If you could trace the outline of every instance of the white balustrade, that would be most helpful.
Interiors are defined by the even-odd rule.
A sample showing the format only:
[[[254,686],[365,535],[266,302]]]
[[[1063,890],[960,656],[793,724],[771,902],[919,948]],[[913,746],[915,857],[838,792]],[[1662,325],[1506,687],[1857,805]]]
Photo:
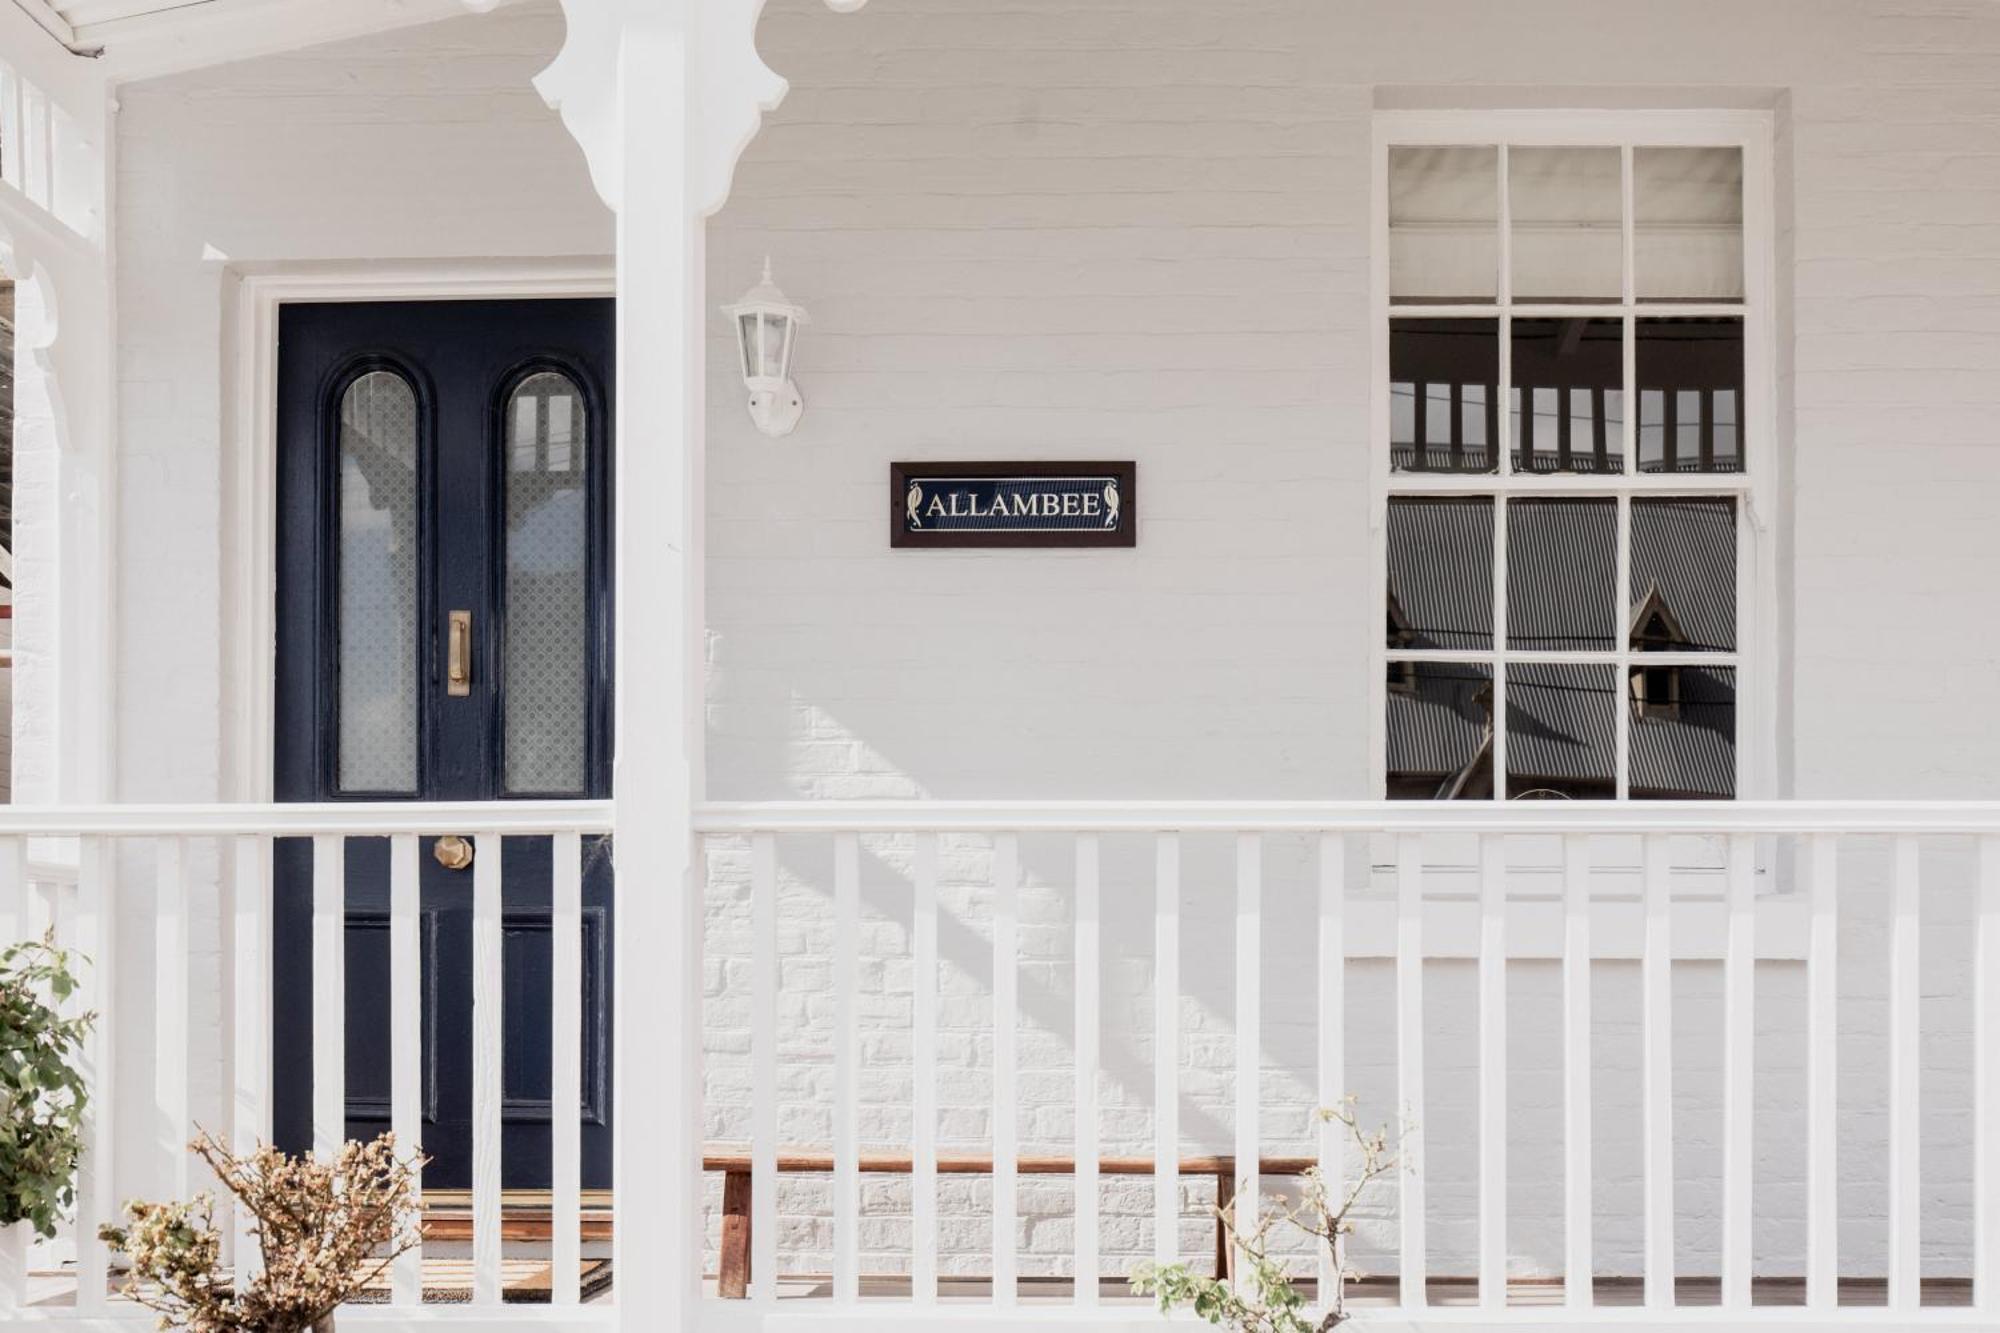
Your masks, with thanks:
[[[1153,1319],[1145,1307],[1100,1290],[1141,1254],[1205,1266],[1182,1242],[1208,1187],[1233,1185],[1237,1221],[1316,1162],[1336,1197],[1354,1162],[1343,1126],[1299,1120],[1300,1088],[1328,1106],[1365,1084],[1364,1117],[1393,1121],[1406,1169],[1377,1184],[1368,1279],[1349,1289],[1363,1322],[1980,1325],[2000,1309],[2000,805],[1802,802],[1724,806],[942,803],[709,805],[697,817],[712,874],[742,874],[738,892],[711,895],[709,983],[743,1018],[744,1149],[687,1143],[735,1175],[749,1304],[705,1303],[702,1326],[731,1331],[776,1315],[841,1328],[935,1305],[955,1322]],[[468,836],[471,1034],[469,1245],[433,1241],[394,1264],[373,1322],[615,1322],[618,1306],[585,1289],[585,1148],[586,860],[611,823],[608,803],[497,804],[0,809],[0,925],[12,939],[48,931],[89,960],[74,1007],[100,1014],[82,1060],[93,1091],[75,1217],[75,1304],[37,1307],[23,1228],[0,1235],[0,1310],[51,1323],[123,1312],[96,1228],[127,1194],[201,1186],[180,1144],[204,1123],[241,1151],[272,1135],[274,856],[290,839],[312,959],[312,1050],[297,1053],[314,1150],[335,1151],[347,1134],[347,886],[359,865],[387,865],[387,1119],[407,1148],[425,1128],[426,838]],[[551,1155],[547,1250],[513,1250],[502,1077],[505,1005],[520,993],[503,954],[512,871],[526,837],[549,849]],[[1551,1086],[1535,1088],[1520,1048],[1526,963],[1543,964],[1561,1023],[1546,1034]],[[788,1141],[813,1032],[780,1025],[825,1015],[825,1142]],[[519,1252],[549,1262],[549,1308],[510,1305],[504,1268]],[[461,1311],[423,1303],[426,1261],[463,1262],[472,1299]],[[818,1172],[830,1186],[823,1232],[800,1226],[785,1172]],[[151,941],[151,992],[114,991],[119,936]],[[1698,1068],[1674,1044],[1677,998],[1682,1024],[1717,1013],[1719,1044]],[[154,1049],[128,1131],[115,1069],[134,1043]],[[1531,1123],[1550,1135],[1531,1225],[1518,1162]],[[1630,1027],[1629,1060],[1608,1071],[1592,1027],[1605,1006]],[[1886,1128],[1881,1163],[1842,1162],[1859,1114]],[[1970,1166],[1959,1195],[1926,1188],[1924,1149]],[[1713,1179],[1689,1175],[1689,1126],[1714,1125]],[[963,1218],[989,1184],[991,1237],[968,1256]],[[828,950],[815,996],[789,992],[794,958]],[[1335,1273],[1301,1247],[1292,1262],[1323,1304]],[[1692,960],[1718,965],[1720,1009],[1696,1004]],[[1780,1050],[1798,1053],[1803,1106],[1782,1107]],[[256,1271],[248,1218],[226,1218],[232,1261]],[[699,1004],[701,978],[674,976],[653,993]],[[620,1211],[651,1207],[647,1181],[619,1180]],[[1770,1145],[1796,1120],[1795,1167],[1773,1166]],[[1880,1224],[1839,1243],[1842,1218],[1871,1205]],[[1871,1059],[1877,1100],[1837,1060]],[[907,1139],[882,1132],[900,1095],[910,1114]],[[1941,940],[1961,946],[1962,970],[1935,971]],[[1600,1108],[1627,1095],[1638,1115],[1612,1126]],[[907,989],[907,1043],[885,1035]],[[745,930],[731,935],[717,915],[739,901]],[[1942,1041],[1931,1025],[1947,1012],[1965,1035]],[[1937,975],[1963,977],[1963,996],[1933,990]],[[1066,1174],[1074,1194],[1037,1187]]]
[[[309,839],[310,952],[313,965],[309,1104],[313,1152],[337,1152],[347,1133],[347,882],[355,839],[388,841],[388,1117],[403,1152],[421,1152],[425,1114],[423,1015],[441,980],[425,976],[420,838],[445,834],[469,835],[477,848],[467,888],[472,907],[472,1129],[474,1168],[469,1303],[423,1306],[423,1252],[400,1256],[388,1274],[389,1300],[413,1323],[461,1322],[478,1327],[547,1322],[530,1307],[507,1304],[503,1294],[502,1013],[509,991],[502,955],[503,843],[533,837],[552,845],[552,991],[550,1281],[552,1303],[576,1306],[583,1259],[581,1188],[584,838],[611,832],[608,802],[511,802],[503,804],[0,808],[0,928],[7,943],[51,932],[73,958],[83,984],[69,1010],[97,1015],[80,1059],[89,1089],[75,1211],[65,1234],[75,1247],[74,1294],[49,1295],[50,1276],[28,1272],[32,1245],[25,1225],[0,1229],[0,1312],[51,1324],[136,1313],[114,1293],[109,1251],[95,1233],[130,1195],[185,1197],[206,1184],[185,1145],[198,1128],[213,1130],[238,1153],[273,1140],[272,963],[274,849],[279,839]],[[150,927],[152,993],[142,1005],[122,986],[117,940],[135,919]],[[152,1046],[152,1085],[130,1112],[149,1128],[143,1138],[120,1137],[128,1103],[114,1076],[122,1052]],[[221,1210],[227,1259],[248,1274],[259,1265],[250,1217]],[[212,986],[225,1029],[197,1030],[198,994]],[[197,1111],[202,1065],[225,1073],[214,1109]],[[615,1321],[615,1303],[571,1312],[582,1325]],[[219,975],[195,971],[204,956],[218,960]],[[142,1154],[123,1160],[119,1143]]]
[[[708,805],[696,825],[714,847],[748,845],[749,1140],[751,1177],[750,1286],[762,1309],[831,1329],[938,1304],[941,1280],[1012,1322],[1131,1310],[1135,1329],[1154,1317],[1141,1304],[1099,1292],[1133,1263],[1131,1218],[1112,1241],[1101,1193],[1119,1178],[1150,1177],[1150,1250],[1156,1262],[1209,1262],[1183,1250],[1189,1203],[1206,1183],[1233,1185],[1236,1223],[1315,1161],[1336,1197],[1353,1162],[1344,1126],[1318,1122],[1290,1148],[1272,1139],[1274,1081],[1300,1072],[1323,1105],[1348,1093],[1355,1023],[1375,1024],[1386,1042],[1394,1088],[1363,1113],[1390,1113],[1404,1170],[1377,1184],[1374,1271],[1348,1293],[1362,1321],[1689,1323],[1965,1322],[2000,1297],[2000,874],[2000,807],[1974,804],[1496,805],[855,802]],[[1891,1149],[1879,1194],[1888,1245],[1876,1265],[1840,1251],[1841,1007],[1881,1003]],[[788,957],[811,946],[812,899],[827,913],[834,1053],[831,1143],[782,1143],[793,1051],[778,1031]],[[1961,1084],[1920,1079],[1921,926],[1936,903],[1970,901],[1965,1106],[1947,1104]],[[1973,1237],[1956,1287],[1919,1280],[1937,1269],[1917,1148],[1926,1116],[1957,1114],[1971,1124]],[[1804,1066],[1798,1166],[1803,1216],[1788,1224],[1760,1187],[1771,1134],[1771,1025],[1792,1020]],[[1836,958],[1860,880],[1839,875],[1844,850],[1882,861],[1885,1000],[1843,993]],[[942,936],[991,949],[991,1045],[969,1047],[991,1072],[990,1155],[940,1149],[964,1133],[964,985],[984,967]],[[1546,1040],[1561,1083],[1536,1091],[1508,1037],[1524,961],[1548,962],[1561,1018]],[[1610,990],[1632,1014],[1632,1131],[1603,1123],[1600,1098],[1625,1095],[1596,1065],[1592,999]],[[1694,959],[1720,965],[1720,1048],[1698,1071],[1675,1051],[1676,996]],[[1529,1099],[1552,1119],[1551,1233],[1522,1221],[1522,1179],[1508,1168]],[[1188,1022],[1212,999],[1231,1012],[1199,1017],[1196,1060],[1213,1060],[1217,1031],[1234,1033],[1233,1067],[1200,1064],[1202,1088],[1227,1087],[1218,1143],[1210,1098],[1195,1142],[1185,1142]],[[1693,1216],[1677,1096],[1719,1126],[1713,1218]],[[806,1280],[824,1259],[780,1173],[831,1171],[831,1285]],[[991,1181],[990,1252],[941,1254],[973,1194],[940,1182],[985,1175]],[[1049,1044],[1069,1046],[1073,1141],[1053,1144],[1043,1127]],[[901,1021],[860,988],[900,953],[912,965],[906,1047],[889,1036]],[[1425,1004],[1440,959],[1468,959],[1473,1015]],[[1047,1245],[1050,1195],[1022,1182],[1050,1174],[1071,1176],[1068,1244]],[[1356,958],[1387,963],[1388,1007],[1349,1012]],[[1151,1079],[1104,1099],[1114,1042],[1151,1060]],[[1301,1021],[1298,996],[1310,998],[1311,1066],[1295,1072],[1271,1045]],[[1760,981],[1770,966],[1796,966],[1800,1001],[1760,1013]],[[861,929],[860,864],[904,878],[909,897],[869,898],[868,930]],[[1937,862],[1959,868],[1959,899],[1934,897],[1927,848],[1962,846]],[[1045,992],[1052,962],[1073,978],[1069,1020],[1054,1023]],[[1465,1092],[1426,1085],[1426,1060],[1468,1060]],[[1327,1299],[1333,1266],[1301,1247],[1292,1270]],[[908,1142],[875,1131],[907,1086]],[[1630,1145],[1629,1176],[1604,1177],[1609,1133]],[[909,1179],[907,1249],[897,1242],[895,1175]],[[953,884],[973,892],[940,894],[940,845],[952,847]],[[1524,1262],[1545,1264],[1548,1297],[1522,1285]],[[1762,1249],[1787,1224],[1796,1227],[1796,1254]],[[878,910],[909,925],[905,944],[876,928]],[[1366,846],[1379,865],[1355,879],[1348,857]],[[948,1011],[958,1055],[943,1055],[940,1015]],[[979,1323],[979,1303],[953,1305],[953,1320]],[[1309,919],[1303,954],[1282,934]],[[1473,1036],[1439,1048],[1441,1024]],[[1445,1202],[1468,1213],[1437,1229]],[[780,868],[779,840],[800,854]]]

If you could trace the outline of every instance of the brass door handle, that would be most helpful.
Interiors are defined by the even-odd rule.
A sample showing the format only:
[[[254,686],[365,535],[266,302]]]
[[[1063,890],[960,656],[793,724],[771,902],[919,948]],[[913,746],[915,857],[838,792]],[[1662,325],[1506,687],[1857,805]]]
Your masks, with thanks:
[[[435,859],[440,865],[449,870],[462,870],[470,866],[474,858],[473,844],[469,839],[456,835],[448,835],[437,838],[432,852]]]
[[[449,613],[447,668],[447,694],[454,697],[465,697],[470,695],[472,666],[471,625],[471,611],[455,610]]]

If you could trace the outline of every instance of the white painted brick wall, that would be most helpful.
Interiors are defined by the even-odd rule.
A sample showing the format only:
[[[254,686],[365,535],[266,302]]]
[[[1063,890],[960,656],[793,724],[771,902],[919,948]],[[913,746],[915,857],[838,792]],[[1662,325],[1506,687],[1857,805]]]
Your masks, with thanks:
[[[1800,796],[1994,796],[2000,716],[1978,706],[2000,656],[1985,569],[2000,420],[2000,11],[1976,0],[1757,0],[1356,3],[886,0],[838,17],[813,0],[773,0],[759,41],[793,91],[746,155],[732,201],[710,226],[710,296],[732,298],[770,252],[784,288],[814,311],[798,367],[809,410],[796,436],[771,443],[749,428],[720,321],[710,328],[710,784],[715,796],[1363,796],[1371,569],[1367,556],[1367,125],[1377,98],[1549,105],[1776,105],[1780,136],[1784,500],[1766,539],[1783,583],[1780,766]],[[220,274],[205,246],[235,261],[604,252],[611,234],[573,147],[525,86],[561,36],[546,4],[129,88],[120,118],[122,506],[119,756],[122,795],[217,794],[227,703],[220,688]],[[891,553],[881,528],[886,464],[897,457],[1134,456],[1145,522],[1135,552]],[[1883,1095],[1880,861],[1855,860],[1856,913],[1843,940],[1844,1262],[1880,1271]],[[1108,1149],[1150,1147],[1152,969],[1147,864],[1131,849],[1107,855],[1104,1132]],[[1033,1145],[1061,1149],[1069,1133],[1066,849],[1025,847],[1022,1124]],[[1186,886],[1183,1123],[1191,1148],[1230,1142],[1233,980],[1213,958],[1231,923],[1226,852],[1192,847]],[[1523,1273],[1556,1268],[1555,972],[1525,963],[1512,972],[1514,1264]],[[982,845],[948,857],[940,1132],[952,1146],[983,1146],[991,1098]],[[1801,977],[1781,965],[1760,974],[1759,1254],[1772,1271],[1798,1271],[1802,1255]],[[906,850],[885,844],[865,859],[864,1133],[883,1146],[908,1140]],[[825,848],[786,850],[783,1135],[823,1139],[830,1082]],[[1297,1145],[1311,1102],[1306,860],[1275,843],[1267,855],[1266,1138]],[[1471,973],[1440,964],[1426,989],[1435,1026],[1427,1112],[1434,1268],[1469,1268]],[[1597,972],[1599,1267],[1637,1268],[1636,991],[1628,964]],[[1677,976],[1682,1265],[1715,1270],[1719,977],[1697,964]],[[741,849],[722,848],[711,902],[712,1131],[745,1132],[747,942]],[[1942,893],[1925,938],[1925,1094],[1959,1096],[1969,1011],[1964,896]],[[1966,1118],[1942,1113],[1925,1127],[1926,1256],[1936,1271],[1962,1268],[1968,1245]],[[1350,1082],[1379,1116],[1394,1088],[1386,969],[1359,963],[1350,982]],[[1059,1180],[1023,1181],[1025,1271],[1063,1271],[1068,1238]],[[781,1195],[791,1264],[824,1270],[831,1252],[824,1181],[792,1180]],[[983,1179],[946,1181],[947,1265],[976,1271],[987,1237]],[[1105,1184],[1107,1267],[1152,1249],[1146,1182]],[[900,1263],[907,1189],[871,1181],[865,1267]],[[144,920],[124,940],[131,1000],[151,984]],[[1191,1188],[1181,1243],[1193,1255],[1210,1243]],[[145,1087],[151,1053],[127,1048],[129,1087]],[[1386,1209],[1363,1238],[1379,1264]]]

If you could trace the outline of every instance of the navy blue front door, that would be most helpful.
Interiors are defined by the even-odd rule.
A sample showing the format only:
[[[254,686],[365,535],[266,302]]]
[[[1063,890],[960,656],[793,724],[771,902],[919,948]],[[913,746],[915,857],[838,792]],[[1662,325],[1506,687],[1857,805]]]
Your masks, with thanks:
[[[559,300],[291,304],[280,312],[275,787],[280,801],[457,801],[609,796],[611,671],[609,549],[613,312],[609,300]],[[505,1009],[503,1175],[509,1189],[550,1184],[550,840],[507,839],[503,855]],[[444,865],[429,838],[422,847],[423,1141],[430,1189],[471,1183],[471,870]],[[346,1083],[348,1136],[370,1138],[390,1125],[388,842],[350,838],[346,872]],[[285,839],[276,849],[274,1087],[276,1140],[293,1152],[312,1144],[311,844]],[[587,840],[584,859],[584,990],[581,1031],[556,1036],[580,1043],[584,1077],[583,1184],[609,1187],[611,881],[608,848]]]

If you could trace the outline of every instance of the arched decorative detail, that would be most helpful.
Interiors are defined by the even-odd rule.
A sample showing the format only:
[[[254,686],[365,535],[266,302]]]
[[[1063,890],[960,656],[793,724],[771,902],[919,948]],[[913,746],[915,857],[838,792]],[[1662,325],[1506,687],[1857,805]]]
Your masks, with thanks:
[[[756,135],[764,113],[778,107],[788,89],[787,82],[764,63],[756,47],[756,27],[766,0],[685,0],[669,5],[656,0],[561,0],[567,25],[565,44],[550,65],[534,80],[537,89],[585,151],[594,187],[608,206],[619,210],[622,198],[617,69],[620,43],[627,31],[641,27],[675,36],[690,47],[695,123],[689,142],[691,198],[701,217],[717,212],[728,199],[738,159]],[[866,0],[826,0],[830,8],[844,13],[860,9]],[[463,0],[469,9],[490,10],[498,0]]]

